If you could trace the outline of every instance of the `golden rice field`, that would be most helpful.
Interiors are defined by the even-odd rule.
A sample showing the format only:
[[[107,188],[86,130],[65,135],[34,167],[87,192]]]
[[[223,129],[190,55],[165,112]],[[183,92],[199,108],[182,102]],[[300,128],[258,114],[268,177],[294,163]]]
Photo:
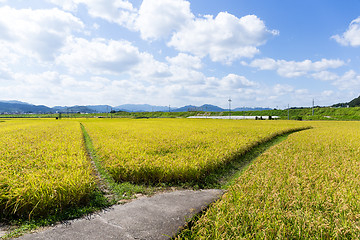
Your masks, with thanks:
[[[295,133],[289,136],[287,140],[271,148],[263,154],[248,167],[224,196],[223,198],[210,207],[206,214],[202,216],[192,229],[180,237],[184,239],[360,239],[360,122],[312,122],[313,129]]]
[[[298,129],[314,128],[292,134],[284,141],[266,151],[245,169],[221,200],[212,205],[190,230],[185,231],[179,238],[188,239],[342,239],[360,239],[360,122],[321,122],[229,120],[195,119],[108,119],[50,120],[26,120],[5,120],[0,123],[0,216],[42,216],[61,211],[71,206],[78,206],[87,202],[88,198],[97,189],[94,170],[86,153],[80,122],[84,125],[91,138],[102,165],[116,181],[149,182],[169,182],[202,181],[203,177],[257,145],[262,143],[277,135]]]
[[[39,120],[7,120],[0,123],[0,217],[9,215],[20,216],[29,216],[45,215],[61,210],[70,206],[75,206],[86,202],[87,197],[94,191],[96,184],[91,165],[87,157],[83,142],[83,138],[79,122],[71,121]]]
[[[147,182],[166,182],[201,181],[203,177],[234,158],[247,152],[251,147],[268,140],[276,135],[295,130],[305,128],[309,124],[300,122],[290,121],[246,121],[199,119],[141,119],[137,120],[129,119],[99,119],[82,121],[85,127],[101,160],[102,164],[116,181]]]

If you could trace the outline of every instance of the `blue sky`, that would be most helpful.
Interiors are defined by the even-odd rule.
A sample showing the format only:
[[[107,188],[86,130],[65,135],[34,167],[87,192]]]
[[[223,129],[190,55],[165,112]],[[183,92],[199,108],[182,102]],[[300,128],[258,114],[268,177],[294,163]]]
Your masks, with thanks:
[[[360,95],[360,1],[310,0],[293,1],[283,0],[270,1],[262,0],[210,0],[204,1],[166,0],[55,0],[0,0],[0,100],[19,100],[31,103],[51,106],[107,104],[114,106],[131,103],[179,107],[190,104],[196,105],[209,104],[227,107],[229,97],[233,99],[232,106],[285,108],[288,104],[292,106],[311,106],[313,98],[316,105],[330,105],[340,102],[347,102]]]

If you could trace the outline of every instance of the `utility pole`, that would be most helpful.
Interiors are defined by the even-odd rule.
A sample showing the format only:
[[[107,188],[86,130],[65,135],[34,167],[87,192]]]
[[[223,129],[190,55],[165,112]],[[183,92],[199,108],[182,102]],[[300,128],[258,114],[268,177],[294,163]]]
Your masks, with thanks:
[[[290,118],[290,112],[289,103],[288,106],[288,121]]]
[[[169,104],[169,112],[171,112],[171,106]]]
[[[229,119],[231,119],[231,103],[232,101],[230,96],[228,102],[229,100]]]
[[[314,116],[314,99],[313,97],[312,104],[312,116]]]

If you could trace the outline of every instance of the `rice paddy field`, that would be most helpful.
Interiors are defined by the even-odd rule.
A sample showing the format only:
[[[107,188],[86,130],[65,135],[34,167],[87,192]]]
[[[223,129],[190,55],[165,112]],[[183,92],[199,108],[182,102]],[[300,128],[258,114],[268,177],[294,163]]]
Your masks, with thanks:
[[[40,216],[60,212],[68,207],[86,204],[87,200],[97,186],[97,181],[91,161],[87,155],[80,123],[84,125],[91,138],[105,170],[118,182],[126,181],[151,183],[164,182],[200,181],[204,175],[214,170],[221,165],[244,153],[254,146],[268,140],[276,135],[306,127],[303,123],[295,122],[267,122],[218,120],[152,119],[135,120],[131,119],[98,119],[58,120],[34,119],[18,120],[13,119],[0,122],[0,216]]]
[[[50,213],[54,213],[70,206],[75,206],[86,203],[86,199],[94,190],[96,186],[96,182],[91,165],[87,157],[84,147],[82,133],[78,122],[70,121],[38,120],[11,120],[0,123],[0,217],[9,215],[22,217],[26,217],[46,215]]]
[[[0,219],[7,216],[32,218],[60,212],[67,208],[86,204],[89,198],[98,188],[98,178],[95,174],[96,170],[87,154],[81,124],[89,135],[101,165],[116,182],[130,182],[151,184],[164,183],[179,184],[185,182],[201,182],[205,176],[232,161],[237,161],[253,148],[266,142],[278,135],[293,132],[282,142],[268,149],[245,168],[220,200],[210,206],[208,210],[179,235],[179,239],[360,239],[360,122],[328,122],[272,121],[197,119],[78,119],[74,120],[30,119],[5,119],[0,122]]]
[[[266,151],[247,168],[225,195],[208,210],[195,224],[191,231],[184,232],[180,238],[187,239],[359,239],[360,235],[360,123],[356,122],[319,122],[313,123],[313,129],[295,133],[289,136],[288,139]]]
[[[147,183],[166,182],[202,181],[205,176],[235,158],[242,155],[253,147],[278,135],[307,127],[304,123],[292,121],[244,121],[200,119],[157,119],[135,120],[129,119],[111,120],[104,119],[100,120],[89,120],[82,123],[91,137],[95,148],[101,159],[103,165],[116,181],[143,182]]]

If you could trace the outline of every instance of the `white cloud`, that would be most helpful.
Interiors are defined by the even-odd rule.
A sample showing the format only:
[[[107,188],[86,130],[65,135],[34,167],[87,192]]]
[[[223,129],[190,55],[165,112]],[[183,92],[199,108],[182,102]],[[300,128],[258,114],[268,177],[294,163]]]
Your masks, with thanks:
[[[94,17],[102,18],[110,22],[113,22],[118,24],[129,28],[133,28],[135,19],[137,15],[136,13],[136,9],[134,9],[131,3],[127,1],[119,0],[82,0],[81,2],[85,4],[88,8],[89,14]]]
[[[227,86],[230,89],[245,88],[250,87],[254,87],[258,85],[258,84],[254,82],[247,79],[246,77],[237,75],[235,74],[229,74],[223,78],[222,81],[223,85]]]
[[[257,59],[253,60],[250,64],[245,63],[247,62],[242,62],[243,65],[249,65],[249,66],[257,68],[261,70],[275,70],[278,68],[279,64],[279,62],[273,59],[269,58],[265,58],[261,59]]]
[[[84,78],[65,75],[55,71],[45,71],[47,72],[33,73],[15,73],[13,79],[7,86],[1,85],[0,88],[2,95],[5,99],[19,99],[15,96],[21,96],[21,100],[36,104],[44,104],[48,106],[60,105],[91,104],[102,102],[108,97],[106,94],[119,97],[116,93],[116,91],[120,92],[118,88],[112,84],[112,81],[103,77],[90,77]]]
[[[70,76],[64,75],[63,75],[59,77],[61,81],[61,87],[67,89],[76,89],[76,91],[85,92],[86,92],[92,95],[92,92],[105,90],[107,86],[111,84],[110,80],[103,77],[92,77],[89,79],[85,81],[78,80]]]
[[[173,47],[179,51],[193,54],[199,57],[209,56],[213,61],[227,63],[231,63],[235,60],[244,57],[251,58],[259,52],[258,47],[264,44],[271,36],[278,35],[278,31],[274,30],[268,30],[263,21],[254,15],[249,15],[239,18],[226,12],[221,12],[215,17],[208,15],[201,17],[195,17],[190,8],[190,2],[185,0],[143,0],[139,10],[135,9],[130,2],[123,0],[68,0],[64,1],[54,0],[47,0],[69,10],[75,10],[79,4],[85,4],[91,17],[101,18],[118,24],[134,31],[139,31],[142,38],[146,40],[151,40],[166,39],[171,36],[168,46]]]
[[[257,68],[261,70],[276,70],[279,75],[285,77],[291,78],[292,77],[297,77],[306,75],[312,72],[319,72],[331,68],[333,69],[338,68],[344,65],[344,61],[339,60],[327,59],[323,59],[320,61],[313,62],[310,60],[305,60],[300,62],[292,61],[280,60],[276,60],[269,58],[265,58],[261,59],[257,59],[253,60],[250,64],[244,64],[246,65]],[[315,75],[314,77],[325,77],[325,71],[324,73]]]
[[[136,10],[130,2],[126,0],[47,0],[47,1],[52,3],[61,7],[65,10],[72,11],[76,11],[79,4],[83,4],[87,6],[90,13],[95,15],[92,16],[99,17],[100,12],[106,14],[104,15],[111,16],[113,13],[113,16],[116,16],[116,11],[120,9],[124,9],[130,11],[134,11]]]
[[[137,48],[127,41],[120,41],[100,39],[92,39],[91,41],[81,38],[69,38],[66,46],[61,51],[61,53],[56,60],[57,63],[67,66],[71,72],[81,74],[88,72],[95,74],[116,74],[125,72],[130,70],[139,64],[142,60],[142,55]]]
[[[67,11],[73,11],[77,10],[77,6],[79,3],[79,1],[73,0],[47,0],[47,1],[52,3],[56,5],[61,7],[63,9]]]
[[[181,53],[179,53],[176,57],[170,58],[171,57],[166,57],[166,60],[172,65],[187,68],[199,69],[202,68],[202,63],[200,58],[196,56],[192,56],[187,54]]]
[[[56,86],[59,84],[59,73],[52,71],[48,71],[40,73],[14,73],[11,83],[6,86],[1,86],[0,89],[4,96],[4,98],[13,99],[17,99],[19,95],[25,101],[31,100],[31,102],[41,104],[48,104],[48,102],[44,102],[44,99],[47,99],[47,101],[51,101],[53,94],[60,93],[62,92],[60,88]]]
[[[295,93],[298,95],[305,95],[309,93],[309,90],[307,89],[299,89],[295,90]]]
[[[105,19],[109,22],[113,22],[126,27],[130,29],[134,29],[134,22],[137,16],[137,11],[129,1],[123,0],[48,0],[48,1],[61,7],[65,10],[70,11],[76,11],[79,4],[84,4],[87,8],[89,13],[92,17]]]
[[[20,55],[34,56],[42,60],[53,60],[56,53],[65,43],[66,38],[75,31],[81,31],[84,26],[81,20],[70,14],[57,9],[38,10],[24,9],[19,10],[8,7],[2,7],[0,10],[0,29],[1,33],[0,38],[0,43],[3,47],[8,48]]]
[[[180,0],[144,0],[141,5],[138,17],[136,21],[136,28],[140,31],[142,39],[158,39],[166,37],[170,35],[174,31],[178,31],[184,26],[188,24],[194,17],[190,10],[190,4],[188,1]]]
[[[322,72],[313,73],[312,76],[316,79],[317,79],[325,81],[333,81],[337,79],[338,79],[339,76],[337,74],[327,71],[320,71]]]
[[[11,76],[12,74],[11,66],[15,64],[19,59],[19,57],[14,53],[4,44],[1,44],[0,42],[0,53],[1,51],[0,58],[0,79],[4,79],[8,80],[12,78]]]
[[[360,46],[360,17],[358,17],[350,23],[349,27],[346,32],[343,33],[342,36],[338,35],[335,35],[330,38],[337,40],[336,41],[340,44],[345,46],[349,46],[356,47]]]
[[[191,85],[204,84],[206,76],[201,72],[194,70],[190,68],[186,68],[178,66],[171,65],[169,68],[170,75],[166,78],[167,83],[170,84],[175,84],[186,85]]]
[[[254,15],[248,15],[241,18],[240,19],[233,15],[226,12],[220,12],[214,19],[213,16],[208,15],[203,18],[197,18],[189,24],[184,27],[173,35],[168,45],[173,47],[182,52],[188,52],[201,57],[208,55],[214,61],[229,63],[241,57],[252,57],[260,51],[256,48],[265,43],[270,36],[277,35],[277,31],[271,31],[267,29],[263,21]]]
[[[360,75],[358,74],[353,70],[349,70],[342,75],[338,75],[334,73],[330,72],[324,71],[317,73],[312,74],[313,77],[324,81],[331,81],[331,84],[337,87],[338,89],[343,90],[360,91]]]
[[[294,88],[292,86],[285,84],[276,84],[273,88],[273,93],[277,94],[275,95],[277,96],[284,95],[288,93],[290,93],[294,91]]]
[[[337,79],[337,80],[332,84],[336,86],[341,90],[352,90],[359,91],[360,89],[360,75],[358,74],[353,70],[349,70],[342,76]]]
[[[260,46],[279,33],[269,29],[261,19],[255,15],[235,16],[226,12],[221,12],[213,16],[192,14],[190,7],[190,2],[185,0],[146,0],[142,1],[118,0],[46,0],[62,8],[37,10],[0,7],[0,90],[2,98],[22,100],[37,104],[56,105],[97,104],[147,103],[161,105],[182,106],[186,104],[200,104],[208,103],[227,107],[227,100],[230,95],[234,106],[273,106],[280,105],[284,102],[308,103],[310,91],[306,89],[298,89],[295,85],[277,84],[276,79],[266,82],[258,82],[248,79],[249,75],[241,75],[240,71],[231,73],[230,68],[213,64],[206,65],[203,57],[208,57],[214,62],[231,63],[242,58],[253,58],[260,50]],[[323,59],[318,61],[288,61],[265,58],[255,60],[246,65],[263,70],[273,70],[286,77],[307,76],[331,82],[322,84],[334,85],[348,92],[360,90],[360,76],[353,70],[344,74],[332,73],[331,70],[344,65],[344,61]],[[163,50],[164,44],[179,51],[170,57],[164,56],[169,51]],[[159,61],[149,51],[160,53],[166,60]],[[132,31],[137,31],[137,37],[119,26],[123,26]],[[134,8],[135,2],[140,4],[139,10]],[[323,91],[324,98],[331,93]],[[41,5],[37,4],[33,9],[37,9]],[[119,39],[129,37],[128,41]],[[88,11],[87,16],[81,11]],[[140,37],[150,42],[141,41]],[[147,47],[151,50],[141,50]]]
[[[128,41],[122,40],[117,41],[100,38],[88,40],[83,38],[79,38],[69,37],[66,45],[61,50],[59,55],[56,59],[57,64],[67,67],[71,73],[81,75],[89,73],[98,75],[107,74],[117,76],[124,74],[129,78],[137,79],[149,84],[155,82],[168,81],[176,73],[177,78],[184,77],[189,72],[186,66],[177,65],[178,71],[171,69],[167,63],[160,62],[154,59],[152,55],[146,52],[140,52],[138,48]],[[184,61],[192,57],[180,55],[179,56],[168,60],[171,61]],[[195,56],[192,60],[196,62]]]
[[[322,92],[321,95],[321,96],[325,97],[329,97],[333,95],[334,93],[334,91],[330,90],[326,90]]]
[[[12,72],[7,68],[3,68],[1,65],[0,67],[0,80],[11,80],[12,78]]]

